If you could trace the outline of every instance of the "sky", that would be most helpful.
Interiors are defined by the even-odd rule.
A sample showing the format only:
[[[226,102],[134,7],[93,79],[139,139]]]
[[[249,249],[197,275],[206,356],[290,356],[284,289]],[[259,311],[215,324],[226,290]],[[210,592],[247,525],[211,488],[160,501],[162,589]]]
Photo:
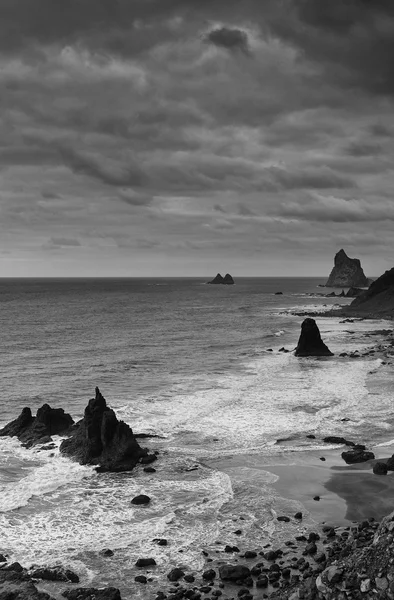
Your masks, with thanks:
[[[394,8],[393,0],[61,0],[0,0],[0,276],[214,276],[218,271],[239,276],[329,276],[335,253],[342,247],[350,257],[359,257],[367,275],[376,276],[393,266],[394,180]]]

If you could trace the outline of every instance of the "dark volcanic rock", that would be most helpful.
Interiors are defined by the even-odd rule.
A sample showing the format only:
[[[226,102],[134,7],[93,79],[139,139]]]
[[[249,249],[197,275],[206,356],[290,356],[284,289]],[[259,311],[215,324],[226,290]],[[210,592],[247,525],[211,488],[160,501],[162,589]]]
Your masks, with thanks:
[[[341,456],[345,461],[348,464],[362,463],[375,458],[374,454],[371,452],[356,448],[342,453]]]
[[[146,505],[150,503],[150,497],[146,495],[142,494],[135,497],[131,500],[131,503],[135,505]]]
[[[18,563],[14,563],[6,567],[0,568],[0,600],[55,600],[46,593],[38,591],[31,579],[26,570],[21,567]]]
[[[335,256],[334,262],[334,266],[325,287],[368,287],[368,280],[364,273],[359,259],[353,259],[348,257],[342,248]]]
[[[350,297],[354,298],[357,297],[363,293],[366,290],[354,287],[352,287],[347,291],[346,296],[346,297]]]
[[[233,285],[234,281],[231,275],[230,274],[226,274],[223,278],[219,272],[216,277],[213,280],[208,282],[208,284],[216,284]]]
[[[62,567],[48,568],[37,568],[29,574],[32,578],[45,580],[50,581],[60,581],[64,582],[79,583],[79,576],[70,570],[61,568]]]
[[[365,312],[375,315],[394,315],[394,267],[391,270],[387,271],[375,281],[371,284],[369,288],[360,295],[355,298],[347,310],[355,310]]]
[[[24,408],[18,418],[6,425],[0,432],[0,436],[16,436],[23,443],[29,447],[35,444],[51,441],[50,435],[60,435],[67,434],[74,423],[72,417],[61,408],[55,409],[51,408],[48,404],[44,404],[37,412],[36,417],[33,417],[30,408]]]
[[[108,407],[105,399],[96,387],[96,397],[90,400],[85,410],[84,417],[79,423],[77,428],[72,437],[63,441],[60,447],[62,453],[72,457],[82,464],[100,465],[100,471],[108,471],[119,472],[133,469],[142,456],[147,456],[147,451],[141,448],[135,438],[132,429],[124,422],[118,420],[113,410]]]
[[[306,318],[301,325],[301,333],[295,353],[295,356],[299,356],[303,357],[310,356],[333,356],[333,354],[323,342],[317,325],[314,319],[310,318]]]
[[[374,465],[373,469],[373,473],[379,475],[387,475],[388,469],[387,464],[382,462],[378,462]]]
[[[62,593],[62,595],[69,600],[121,600],[121,597],[119,589],[111,587],[101,589],[91,588],[80,588],[67,590]]]
[[[249,568],[243,565],[236,565],[226,564],[219,567],[219,575],[222,580],[228,580],[232,581],[243,580],[250,577],[250,572]]]

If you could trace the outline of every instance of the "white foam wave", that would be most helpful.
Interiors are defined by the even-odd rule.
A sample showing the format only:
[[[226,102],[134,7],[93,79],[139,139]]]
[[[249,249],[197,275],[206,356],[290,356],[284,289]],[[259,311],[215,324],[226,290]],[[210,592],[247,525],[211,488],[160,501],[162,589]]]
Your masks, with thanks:
[[[18,482],[11,482],[5,485],[0,496],[0,512],[12,511],[28,504],[29,500],[34,497],[38,497],[52,492],[68,484],[73,483],[91,475],[94,470],[90,467],[82,466],[63,457],[58,454],[51,457],[40,456],[41,462],[24,467],[26,475],[21,477]],[[29,452],[27,449],[15,448],[16,452],[19,456],[32,461],[32,459],[38,460],[38,452]]]

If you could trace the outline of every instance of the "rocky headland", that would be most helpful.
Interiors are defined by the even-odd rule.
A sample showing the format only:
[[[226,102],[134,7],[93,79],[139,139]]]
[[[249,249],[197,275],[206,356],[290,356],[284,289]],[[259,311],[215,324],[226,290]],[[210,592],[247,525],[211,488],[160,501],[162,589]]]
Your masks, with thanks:
[[[345,309],[348,313],[362,313],[377,318],[392,318],[394,315],[394,267],[386,272],[376,280],[372,282],[368,289],[354,299],[350,306]]]
[[[327,282],[324,286],[329,287],[349,287],[360,288],[367,287],[369,283],[361,266],[360,260],[356,258],[352,258],[348,257],[345,251],[342,248],[335,256],[334,261],[334,265]]]
[[[233,277],[228,273],[223,277],[219,272],[214,279],[206,283],[211,284],[215,284],[232,285],[235,283]]]

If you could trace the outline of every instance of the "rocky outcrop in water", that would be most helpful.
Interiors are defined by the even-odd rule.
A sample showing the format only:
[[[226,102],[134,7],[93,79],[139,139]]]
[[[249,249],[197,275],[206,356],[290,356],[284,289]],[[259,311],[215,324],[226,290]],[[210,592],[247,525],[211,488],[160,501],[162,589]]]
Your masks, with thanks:
[[[18,437],[21,442],[28,447],[37,444],[50,442],[52,435],[66,435],[74,423],[72,417],[61,408],[55,409],[51,408],[48,404],[44,404],[41,408],[39,408],[35,417],[32,416],[31,409],[27,407],[23,409],[18,418],[7,424],[4,428],[0,430],[0,436]]]
[[[360,295],[355,298],[347,310],[367,313],[378,316],[394,316],[394,268],[391,269],[387,271],[376,280],[372,282],[369,288]]]
[[[223,278],[219,272],[216,277],[211,281],[208,282],[208,284],[217,284],[232,285],[235,283],[233,277],[229,274],[227,273]]]
[[[326,284],[326,287],[367,287],[369,283],[364,273],[359,259],[350,259],[342,248],[335,256],[334,263],[334,268],[333,268]]]
[[[301,325],[301,333],[295,353],[295,356],[303,357],[312,356],[333,356],[333,354],[324,343],[321,338],[319,329],[314,319],[310,318],[306,318]]]
[[[105,399],[97,387],[95,398],[91,399],[85,409],[84,418],[78,423],[75,431],[71,437],[63,441],[60,447],[60,452],[74,458],[81,464],[98,465],[98,471],[109,471],[118,472],[132,470],[139,461],[149,458],[147,450],[140,447],[129,425],[122,421],[118,421],[114,411],[108,407]]]

